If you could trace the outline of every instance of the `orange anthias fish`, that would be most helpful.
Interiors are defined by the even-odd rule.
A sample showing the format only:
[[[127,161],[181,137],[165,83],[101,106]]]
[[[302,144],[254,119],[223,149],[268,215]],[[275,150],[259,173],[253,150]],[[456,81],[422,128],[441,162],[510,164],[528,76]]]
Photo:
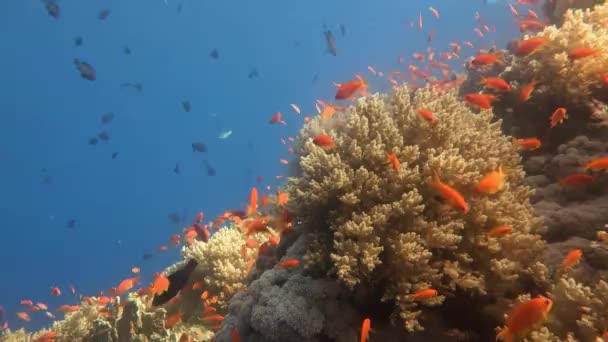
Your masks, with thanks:
[[[488,53],[484,54],[480,54],[475,57],[471,62],[472,65],[477,66],[482,66],[489,65],[497,63],[502,63],[502,61],[496,53]]]
[[[423,108],[419,108],[417,111],[420,117],[431,122],[432,124],[436,123],[437,120],[433,113],[427,109]]]
[[[585,170],[592,170],[599,171],[608,169],[608,157],[603,157],[605,158],[596,159],[592,160],[584,165]]]
[[[551,128],[553,128],[559,124],[563,123],[564,120],[567,119],[567,112],[565,108],[561,107],[558,107],[553,113],[550,118],[550,122]]]
[[[80,306],[78,305],[62,305],[55,311],[61,311],[65,313],[68,313],[73,312],[79,310]]]
[[[360,342],[366,342],[369,336],[369,333],[371,329],[371,322],[370,318],[365,318],[362,323],[360,335]]]
[[[17,312],[16,314],[18,318],[19,318],[24,321],[29,322],[31,319],[29,315],[25,312]]]
[[[58,287],[54,287],[52,288],[51,289],[52,295],[56,296],[60,296],[61,294],[61,292],[59,288]]]
[[[530,55],[536,52],[541,48],[547,43],[547,39],[543,37],[535,37],[529,38],[521,41],[517,48],[516,53],[517,56],[525,56]]]
[[[155,274],[153,283],[152,288],[152,295],[162,294],[168,290],[170,283],[169,279],[167,279],[163,273],[159,274]]]
[[[258,192],[256,187],[251,188],[250,197],[250,205],[248,206],[247,215],[250,216],[255,215],[258,213],[257,212]]]
[[[287,123],[280,118],[282,118],[282,114],[281,112],[277,112],[277,113],[273,115],[269,121],[270,124],[278,123],[284,125]]]
[[[542,144],[540,140],[536,138],[527,138],[523,139],[514,139],[514,144],[519,147],[525,150],[534,150],[540,148]]]
[[[588,185],[594,182],[595,178],[594,176],[588,174],[580,173],[576,173],[578,174],[573,174],[561,179],[559,182],[561,186],[581,186]]]
[[[527,101],[530,97],[537,83],[538,82],[534,80],[529,83],[523,86],[521,89],[519,98],[521,102],[523,102]]]
[[[333,139],[329,136],[322,134],[321,134],[313,138],[313,143],[318,146],[326,150],[333,148],[335,145]]]
[[[392,164],[393,169],[396,171],[400,170],[399,169],[400,164],[398,159],[395,153],[387,153],[387,157],[388,163]]]
[[[50,331],[39,337],[33,342],[52,342],[54,341],[56,337],[56,333],[52,331]]]
[[[278,265],[278,267],[283,268],[294,268],[299,266],[299,261],[300,260],[296,259],[291,258],[293,259],[288,259],[281,261]]]
[[[573,249],[575,250],[570,251],[564,259],[561,265],[561,270],[565,271],[571,268],[577,264],[580,260],[583,254],[582,250],[578,249]]]
[[[481,83],[489,87],[498,91],[500,91],[509,92],[511,89],[510,85],[504,80],[500,78],[496,77],[490,77],[486,78],[482,78]]]
[[[413,294],[411,296],[412,299],[417,300],[424,300],[432,298],[438,295],[438,293],[435,289],[429,288],[425,289],[422,289],[417,291]]]
[[[505,175],[501,167],[499,167],[498,170],[493,171],[484,176],[480,181],[474,188],[475,191],[486,194],[494,194],[498,192],[503,189],[505,181]]]
[[[340,85],[335,96],[335,100],[344,100],[353,98],[357,93],[362,95],[366,94],[366,92],[368,85],[364,80],[360,79],[356,79],[347,82]]]
[[[512,309],[507,316],[506,322],[506,326],[497,336],[497,338],[507,342],[513,342],[515,339],[524,337],[536,326],[547,318],[553,304],[551,299],[541,296],[519,304]]]
[[[235,326],[232,330],[231,335],[231,342],[240,342],[240,335],[238,330]]]
[[[282,192],[278,190],[276,192],[276,206],[279,207],[286,205],[289,199],[289,194],[286,192]]]
[[[463,196],[456,190],[448,185],[443,183],[437,175],[434,175],[432,180],[431,185],[448,204],[454,208],[462,210],[465,215],[469,210],[466,202]]]
[[[467,94],[465,95],[465,99],[468,104],[479,108],[488,110],[492,108],[492,103],[496,98],[496,96],[488,94],[484,94],[472,93],[471,94]]]
[[[580,48],[576,48],[570,51],[568,55],[570,59],[575,60],[592,56],[602,52],[602,50],[598,48],[582,47]]]
[[[170,329],[172,328],[180,321],[183,314],[181,312],[177,312],[177,313],[171,315],[166,318],[165,323],[165,327],[166,329]]]
[[[129,278],[122,281],[117,288],[116,291],[115,296],[120,296],[128,291],[137,284],[139,283],[139,277],[132,277],[134,278]]]
[[[493,237],[500,237],[511,233],[513,229],[512,228],[511,226],[499,226],[494,228],[487,233],[488,236]]]

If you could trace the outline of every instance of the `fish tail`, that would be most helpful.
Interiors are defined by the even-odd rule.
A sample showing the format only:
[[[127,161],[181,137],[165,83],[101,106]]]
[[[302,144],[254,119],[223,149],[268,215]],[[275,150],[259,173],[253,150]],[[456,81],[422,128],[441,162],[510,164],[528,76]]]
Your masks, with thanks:
[[[513,335],[509,329],[507,328],[509,327],[506,327],[501,330],[501,332],[497,335],[496,339],[497,341],[512,342],[513,342]]]

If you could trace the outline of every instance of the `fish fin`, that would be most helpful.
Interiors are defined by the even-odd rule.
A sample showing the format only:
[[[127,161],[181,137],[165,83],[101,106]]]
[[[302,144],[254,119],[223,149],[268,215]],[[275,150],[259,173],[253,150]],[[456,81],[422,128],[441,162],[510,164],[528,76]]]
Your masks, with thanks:
[[[508,328],[509,327],[504,327],[497,336],[496,339],[496,341],[513,342],[513,336],[511,332]]]

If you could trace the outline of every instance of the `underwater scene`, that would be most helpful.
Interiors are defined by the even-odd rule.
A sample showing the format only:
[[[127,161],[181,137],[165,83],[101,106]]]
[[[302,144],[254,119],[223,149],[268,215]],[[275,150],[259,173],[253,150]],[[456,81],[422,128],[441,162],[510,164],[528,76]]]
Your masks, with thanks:
[[[258,0],[5,0],[2,15],[1,112],[0,243],[0,342],[333,342],[492,342],[608,342],[608,4],[601,0]]]

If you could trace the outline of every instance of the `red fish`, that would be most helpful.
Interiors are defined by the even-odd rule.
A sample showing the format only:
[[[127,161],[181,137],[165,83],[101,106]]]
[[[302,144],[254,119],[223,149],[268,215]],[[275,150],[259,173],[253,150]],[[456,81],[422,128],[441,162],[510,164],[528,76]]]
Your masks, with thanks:
[[[578,249],[573,249],[575,250],[570,251],[564,259],[561,265],[561,269],[565,271],[571,268],[577,264],[580,260],[583,254],[582,250]]]
[[[282,114],[281,112],[277,112],[277,113],[273,115],[269,121],[270,124],[279,123],[283,125],[284,125],[287,123],[280,118],[282,118]]]
[[[570,51],[568,55],[570,59],[575,60],[588,57],[593,56],[601,52],[602,52],[602,50],[598,48],[584,47],[580,47],[582,48],[576,48]]]
[[[354,95],[358,94],[365,95],[368,85],[364,80],[360,79],[355,79],[342,84],[341,84],[336,93],[335,98],[337,100],[342,100],[351,99]]]
[[[438,293],[435,289],[429,288],[425,289],[422,289],[417,291],[413,294],[411,295],[412,299],[417,300],[424,300],[432,298],[438,295]]]
[[[493,95],[487,94],[470,93],[465,95],[465,99],[468,104],[479,108],[488,110],[492,108],[492,102],[497,98]]]
[[[321,134],[313,138],[313,143],[318,146],[326,150],[333,148],[335,145],[333,139],[329,136],[322,134]]]
[[[506,327],[497,335],[497,339],[500,339],[509,342],[515,341],[515,339],[524,337],[536,326],[540,323],[545,320],[552,306],[552,300],[545,297],[538,297],[519,304],[512,309],[507,316],[506,323]]]
[[[399,169],[400,164],[398,159],[395,153],[387,153],[387,159],[390,164],[392,164],[393,169],[396,171],[400,170]]]
[[[61,292],[59,288],[58,287],[55,287],[51,288],[51,291],[52,295],[56,296],[60,296],[61,294]]]
[[[365,318],[362,323],[360,335],[360,342],[366,342],[369,336],[369,333],[371,329],[371,322],[370,318]]]
[[[496,77],[490,77],[486,78],[482,78],[481,83],[489,87],[498,91],[502,91],[509,92],[511,89],[510,85],[504,80],[500,78]]]
[[[493,237],[500,237],[511,233],[513,229],[512,228],[511,226],[500,226],[494,228],[487,233],[488,236]]]
[[[521,102],[523,102],[527,101],[530,97],[537,83],[538,82],[534,80],[532,81],[526,85],[524,85],[521,89],[519,98]]]
[[[465,215],[469,210],[466,202],[464,198],[458,191],[446,184],[442,182],[437,175],[434,175],[432,180],[431,185],[448,204],[454,208],[461,209]]]
[[[523,139],[514,139],[514,144],[519,147],[525,150],[534,150],[540,148],[542,144],[540,140],[536,138],[527,138]]]
[[[564,120],[567,119],[567,112],[565,108],[561,107],[558,107],[553,113],[550,118],[550,123],[551,129],[559,124],[563,123]]]
[[[288,259],[281,261],[278,265],[278,267],[283,268],[294,268],[299,266],[299,261],[300,260],[296,259],[291,258],[293,259]]]
[[[423,108],[419,108],[417,111],[420,117],[426,120],[427,120],[433,124],[436,123],[437,120],[433,113],[427,109]]]
[[[547,43],[547,39],[543,37],[535,37],[529,38],[524,40],[520,42],[517,48],[516,53],[517,56],[526,56],[535,53]]]
[[[573,174],[568,176],[564,178],[559,181],[560,185],[565,186],[582,186],[591,184],[595,179],[595,177],[591,175],[582,173],[576,173],[578,174]]]
[[[480,66],[484,66],[493,64],[498,63],[502,63],[502,61],[498,55],[499,54],[493,53],[488,53],[486,54],[480,54],[475,57],[471,62],[471,64],[478,67]]]
[[[603,157],[605,158],[601,158],[592,160],[584,165],[585,170],[591,170],[600,171],[608,169],[608,157]]]

